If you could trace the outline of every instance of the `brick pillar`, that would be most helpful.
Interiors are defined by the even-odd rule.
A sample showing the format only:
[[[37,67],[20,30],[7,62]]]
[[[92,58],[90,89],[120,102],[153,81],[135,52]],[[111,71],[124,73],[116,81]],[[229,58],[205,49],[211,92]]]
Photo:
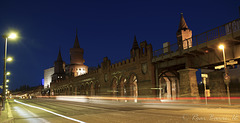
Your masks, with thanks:
[[[175,77],[173,80],[173,78],[169,78],[171,79],[172,87],[171,85],[172,94],[172,98],[176,98],[176,97],[177,92],[176,94],[177,90],[176,87],[177,89]]]
[[[210,96],[213,97],[223,97],[227,96],[226,93],[225,82],[224,84],[223,78],[224,80],[223,76],[223,72],[221,71],[213,71],[215,72],[208,73],[209,77],[209,82]]]
[[[170,80],[169,79],[165,79],[167,86],[167,98],[171,98],[172,93],[172,89]]]
[[[75,96],[76,96],[78,92],[77,91],[77,85],[75,88]]]
[[[197,69],[187,68],[188,69],[183,69],[178,71],[180,75],[180,95],[178,96],[183,97],[199,97],[198,87],[197,82],[196,73]]]

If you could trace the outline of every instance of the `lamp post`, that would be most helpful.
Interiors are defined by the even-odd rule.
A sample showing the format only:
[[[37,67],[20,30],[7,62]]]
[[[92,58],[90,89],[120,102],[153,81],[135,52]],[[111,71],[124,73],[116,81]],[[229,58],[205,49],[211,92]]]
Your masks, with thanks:
[[[228,71],[226,65],[225,53],[224,49],[224,45],[220,45],[219,48],[222,49],[223,53],[224,67],[225,73],[224,77],[224,81],[227,86],[227,90],[228,100],[228,104],[231,105],[230,96],[229,86],[230,80],[230,76],[228,75]]]
[[[6,96],[6,68],[7,54],[7,44],[8,38],[12,39],[16,38],[16,34],[13,34],[13,33],[9,35],[3,35],[4,40],[5,38],[5,42],[4,57],[4,66],[3,81],[3,91],[2,96],[3,100],[2,105],[2,110],[5,110],[5,106]]]

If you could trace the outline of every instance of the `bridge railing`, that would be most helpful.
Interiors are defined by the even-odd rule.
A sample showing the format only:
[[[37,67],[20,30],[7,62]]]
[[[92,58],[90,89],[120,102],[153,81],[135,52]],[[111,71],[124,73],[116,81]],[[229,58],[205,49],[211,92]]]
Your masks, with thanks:
[[[161,56],[169,54],[177,51],[178,49],[178,45],[179,44],[176,43],[172,44],[169,46],[165,48],[163,48],[156,50],[153,52],[153,56]]]
[[[183,40],[183,42],[187,42],[185,47],[184,50],[192,47],[218,38],[232,33],[237,31],[240,30],[240,19],[237,19],[221,26],[215,28],[202,33],[194,36],[191,38]],[[169,50],[168,49],[166,53],[166,49],[167,48],[163,48],[156,50],[153,52],[153,56],[156,57],[166,55],[175,52],[180,48],[176,42],[168,47],[166,47],[170,49]]]

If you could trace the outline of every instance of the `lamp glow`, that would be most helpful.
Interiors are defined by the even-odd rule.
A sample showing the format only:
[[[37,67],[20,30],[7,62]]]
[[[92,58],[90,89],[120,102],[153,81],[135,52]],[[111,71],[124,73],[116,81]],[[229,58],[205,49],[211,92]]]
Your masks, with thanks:
[[[11,33],[8,37],[8,38],[13,39],[17,37],[18,36],[14,33]]]
[[[8,72],[7,71],[6,75],[10,75],[12,73]]]
[[[8,78],[6,81],[7,82],[9,82]]]
[[[7,60],[9,62],[10,62],[14,59],[12,57],[8,57]]]
[[[220,49],[224,49],[224,45],[220,45],[219,48]]]

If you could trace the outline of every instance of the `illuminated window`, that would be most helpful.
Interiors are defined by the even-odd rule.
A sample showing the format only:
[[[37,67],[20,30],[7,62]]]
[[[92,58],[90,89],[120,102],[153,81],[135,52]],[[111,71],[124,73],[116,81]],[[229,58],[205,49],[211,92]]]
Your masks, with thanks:
[[[85,74],[86,72],[84,68],[80,68],[77,70],[77,74],[78,76],[81,75]]]

